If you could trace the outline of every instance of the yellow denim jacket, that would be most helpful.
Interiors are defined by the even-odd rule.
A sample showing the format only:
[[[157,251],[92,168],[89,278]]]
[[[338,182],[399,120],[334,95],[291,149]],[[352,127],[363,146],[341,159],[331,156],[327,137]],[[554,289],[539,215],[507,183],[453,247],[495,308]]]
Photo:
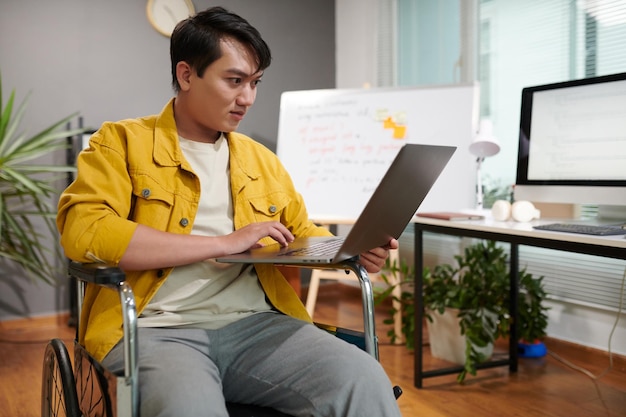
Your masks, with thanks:
[[[172,99],[159,115],[104,124],[91,138],[89,147],[78,156],[78,177],[61,195],[58,207],[57,225],[66,257],[81,262],[107,262],[117,265],[125,251],[138,223],[172,233],[187,234],[191,232],[200,196],[199,180],[184,157],[179,146]],[[230,171],[235,230],[253,222],[280,221],[296,236],[321,236],[330,234],[327,230],[311,223],[302,198],[296,191],[288,174],[274,153],[248,137],[237,133],[228,133],[227,137],[230,151]],[[123,336],[120,300],[114,290],[88,285],[85,295],[79,340],[97,360],[101,360]],[[262,287],[271,304],[280,311],[297,318],[310,321],[308,314],[294,290],[274,265],[254,265]],[[173,269],[127,272],[127,281],[134,290],[138,312],[142,311]],[[263,243],[273,243],[269,237]]]

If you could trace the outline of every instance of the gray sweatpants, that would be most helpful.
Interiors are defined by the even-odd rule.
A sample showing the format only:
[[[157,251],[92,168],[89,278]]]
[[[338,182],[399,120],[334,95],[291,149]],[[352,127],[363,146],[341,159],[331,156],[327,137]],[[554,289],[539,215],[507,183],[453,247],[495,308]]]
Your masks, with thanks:
[[[164,328],[138,328],[139,356],[140,412],[142,417],[170,416],[181,417],[228,417],[224,401],[255,404],[271,407],[294,416],[345,417],[398,417],[400,413],[390,382],[380,364],[365,352],[308,323],[277,313],[259,313],[217,330]],[[103,364],[115,373],[123,373],[123,349],[120,342],[104,359]]]

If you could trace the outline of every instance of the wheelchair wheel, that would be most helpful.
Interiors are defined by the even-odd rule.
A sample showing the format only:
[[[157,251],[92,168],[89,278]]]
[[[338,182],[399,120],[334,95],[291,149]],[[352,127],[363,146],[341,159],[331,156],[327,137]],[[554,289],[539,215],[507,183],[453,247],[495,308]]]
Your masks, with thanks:
[[[45,351],[42,378],[42,417],[81,417],[78,405],[75,381],[72,371],[72,366],[68,352],[63,342],[58,339],[53,339],[48,344]]]
[[[115,376],[109,373],[98,363],[92,358],[80,344],[75,344],[74,349],[74,361],[76,388],[80,409],[85,417],[107,417],[114,416],[112,409],[111,399],[111,394],[108,389],[107,375],[110,374],[110,382],[115,386]]]

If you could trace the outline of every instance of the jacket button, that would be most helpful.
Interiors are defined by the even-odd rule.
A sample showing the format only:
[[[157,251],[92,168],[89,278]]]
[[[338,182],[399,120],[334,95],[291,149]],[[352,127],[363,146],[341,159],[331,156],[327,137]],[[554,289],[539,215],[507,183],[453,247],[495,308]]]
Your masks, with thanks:
[[[162,278],[164,274],[164,270],[163,269],[159,269],[156,274],[158,278]]]
[[[179,223],[181,226],[185,227],[189,224],[189,220],[186,218],[182,218]]]
[[[274,214],[274,212],[275,214],[277,210],[276,206],[272,205],[269,208],[270,213]]]
[[[142,197],[147,198],[149,197],[151,193],[150,189],[146,188],[144,189],[143,189],[141,193],[142,195]]]

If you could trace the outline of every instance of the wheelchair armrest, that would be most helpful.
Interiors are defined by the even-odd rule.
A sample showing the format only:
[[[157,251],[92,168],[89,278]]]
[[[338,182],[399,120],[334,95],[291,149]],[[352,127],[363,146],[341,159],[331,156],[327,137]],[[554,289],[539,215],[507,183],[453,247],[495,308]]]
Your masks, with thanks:
[[[121,283],[125,281],[125,273],[118,267],[107,264],[97,263],[81,263],[73,261],[70,261],[69,268],[69,274],[74,277],[86,282],[109,287],[118,287]]]
[[[113,289],[118,292],[122,308],[124,363],[124,380],[126,385],[130,387],[130,399],[133,416],[138,416],[139,403],[138,372],[137,319],[137,310],[134,295],[132,289],[125,281],[127,275],[119,268],[110,264],[96,263],[82,263],[71,261],[68,266],[69,275],[78,279],[77,283],[79,288],[77,292],[78,302],[78,322],[81,322],[84,282],[91,283]]]

